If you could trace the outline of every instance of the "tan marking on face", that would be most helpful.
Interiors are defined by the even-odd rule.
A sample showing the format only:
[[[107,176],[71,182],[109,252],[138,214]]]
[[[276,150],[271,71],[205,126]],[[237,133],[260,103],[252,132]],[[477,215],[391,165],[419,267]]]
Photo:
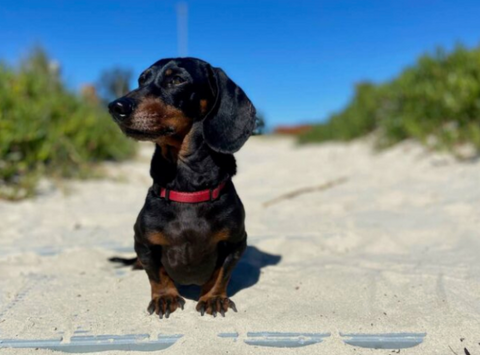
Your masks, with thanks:
[[[172,74],[174,72],[170,69],[168,69],[165,71],[165,75],[168,76]]]
[[[156,141],[157,145],[161,146],[161,152],[163,157],[167,160],[173,162],[177,161],[179,154],[180,156],[190,154],[191,151],[190,146],[190,140],[191,132],[190,130],[192,125],[190,121],[190,124],[185,126],[181,133],[174,136],[159,137]]]
[[[206,99],[202,99],[201,101],[200,99],[200,110],[201,114],[206,114],[208,109],[208,101]]]
[[[180,156],[184,156],[188,155],[192,153],[191,140],[192,134],[193,136],[193,131],[191,130],[184,138],[182,142],[181,143],[180,148],[178,154]]]
[[[164,102],[157,98],[148,97],[141,101],[131,118],[127,128],[139,130],[139,131],[155,133],[164,130],[171,129],[174,131],[168,136],[175,136],[184,137],[191,128],[192,120],[188,117],[180,110],[170,105],[166,105]]]
[[[154,133],[169,130],[174,131],[164,135],[160,135],[156,138],[151,140],[161,147],[161,151],[163,156],[166,160],[175,162],[181,149],[183,155],[190,151],[189,147],[190,145],[188,138],[184,145],[183,142],[190,131],[193,123],[193,120],[185,115],[181,110],[170,105],[166,105],[163,101],[157,98],[147,97],[139,104],[133,115],[129,128],[135,129],[141,131]]]
[[[155,232],[151,233],[148,233],[146,237],[149,242],[154,245],[158,245],[165,246],[170,244],[169,240],[168,239],[163,233],[159,232]]]
[[[177,141],[172,140],[168,140],[172,142],[169,145],[166,138],[161,138],[156,141],[157,145],[161,147],[161,153],[164,159],[173,163],[173,162],[177,161],[179,148],[176,146],[178,145]]]
[[[182,111],[170,105],[165,104],[162,100],[152,97],[147,97],[141,101],[132,118],[132,126],[139,126],[143,125],[155,127],[171,123],[172,119],[180,121],[189,120],[187,117],[185,117]]]

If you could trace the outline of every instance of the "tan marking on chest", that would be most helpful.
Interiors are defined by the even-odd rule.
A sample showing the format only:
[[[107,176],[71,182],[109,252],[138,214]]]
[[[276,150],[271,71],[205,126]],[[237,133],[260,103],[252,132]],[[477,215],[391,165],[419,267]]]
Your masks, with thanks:
[[[163,233],[159,232],[153,232],[147,234],[147,239],[150,243],[154,245],[158,245],[165,246],[170,244],[169,240],[168,239]]]
[[[225,229],[222,230],[214,234],[212,238],[213,243],[215,243],[215,244],[222,241],[226,241],[229,239],[230,235],[229,230]]]

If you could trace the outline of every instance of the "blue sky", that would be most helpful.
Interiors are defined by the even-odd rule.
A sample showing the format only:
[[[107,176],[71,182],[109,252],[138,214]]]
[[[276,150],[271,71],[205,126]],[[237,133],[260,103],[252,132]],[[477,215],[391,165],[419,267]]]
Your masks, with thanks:
[[[264,1],[245,0],[185,1],[188,5],[188,55],[202,58],[223,69],[247,92],[259,111],[265,114],[269,126],[319,121],[346,105],[353,92],[353,85],[361,80],[383,81],[393,77],[425,51],[433,51],[438,44],[451,49],[458,40],[470,47],[480,43],[480,1],[400,0]],[[140,1],[102,0],[93,1],[3,0],[0,5],[0,58],[14,64],[34,44],[42,44],[54,59],[61,63],[64,77],[71,87],[77,89],[83,84],[96,82],[101,70],[117,65],[132,68],[136,75],[159,58],[177,56],[176,1]]]

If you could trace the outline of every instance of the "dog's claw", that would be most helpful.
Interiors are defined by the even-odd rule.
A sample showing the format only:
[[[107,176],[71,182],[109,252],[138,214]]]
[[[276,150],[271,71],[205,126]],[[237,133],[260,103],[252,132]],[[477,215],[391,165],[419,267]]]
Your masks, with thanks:
[[[202,316],[206,313],[216,317],[219,312],[223,318],[230,307],[233,311],[237,312],[236,306],[233,301],[228,298],[223,296],[219,296],[207,297],[204,296],[198,303],[196,309]]]
[[[235,303],[233,301],[229,300],[229,307],[235,312],[237,312],[237,309]]]
[[[150,315],[154,313],[154,312],[158,315],[160,319],[166,318],[168,319],[173,312],[178,308],[181,307],[182,311],[184,309],[185,301],[182,297],[175,295],[160,295],[162,296],[157,296],[152,299],[147,309]]]
[[[152,300],[149,305],[147,309],[147,310],[150,315],[154,313],[155,309],[155,302]]]
[[[165,309],[166,307],[165,314],[165,315],[168,320],[170,313],[170,308],[171,302],[168,298],[166,301],[166,305]]]

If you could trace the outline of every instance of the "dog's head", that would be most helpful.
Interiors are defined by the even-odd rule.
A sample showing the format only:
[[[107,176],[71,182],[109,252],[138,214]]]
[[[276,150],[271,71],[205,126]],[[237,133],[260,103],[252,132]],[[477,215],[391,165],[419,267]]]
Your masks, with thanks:
[[[192,129],[202,129],[203,138],[211,149],[217,152],[230,154],[238,151],[252,133],[255,125],[255,108],[241,88],[234,83],[220,68],[214,68],[204,61],[193,58],[160,59],[140,75],[138,82],[139,87],[126,95],[110,103],[109,108],[111,115],[126,135],[138,140],[147,140],[161,144],[167,141],[181,142]]]

